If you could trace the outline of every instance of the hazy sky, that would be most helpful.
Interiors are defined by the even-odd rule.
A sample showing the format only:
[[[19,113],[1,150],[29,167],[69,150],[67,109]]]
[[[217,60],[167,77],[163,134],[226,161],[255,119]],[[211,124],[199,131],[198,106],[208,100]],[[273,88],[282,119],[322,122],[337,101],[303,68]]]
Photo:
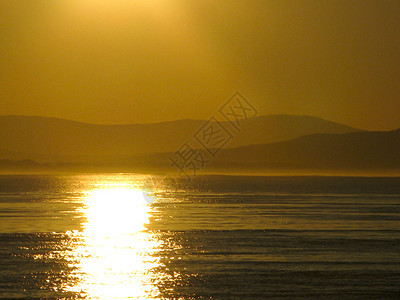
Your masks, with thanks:
[[[49,116],[102,124],[154,122],[184,118],[208,118],[238,89],[258,108],[260,114],[309,114],[367,129],[394,129],[400,127],[400,0],[289,1],[245,0],[67,0],[49,1],[0,0],[0,114],[17,114]]]

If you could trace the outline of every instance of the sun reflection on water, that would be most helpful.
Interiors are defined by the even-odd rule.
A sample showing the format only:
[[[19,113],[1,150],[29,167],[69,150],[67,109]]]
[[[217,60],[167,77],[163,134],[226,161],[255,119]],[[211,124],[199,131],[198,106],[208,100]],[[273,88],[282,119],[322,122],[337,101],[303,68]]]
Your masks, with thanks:
[[[160,249],[161,243],[153,233],[145,230],[145,226],[149,221],[150,206],[146,201],[142,191],[124,186],[105,185],[87,193],[84,204],[83,213],[86,221],[83,225],[83,231],[78,233],[70,233],[74,235],[79,235],[81,240],[73,252],[71,260],[75,270],[72,275],[75,279],[75,284],[65,288],[70,292],[76,293],[87,299],[159,299],[160,297],[157,285],[166,275],[156,273],[154,269],[161,266],[160,259],[156,252]]]
[[[85,213],[87,221],[84,227],[85,232],[95,236],[106,234],[121,234],[126,233],[130,234],[145,229],[144,225],[148,223],[148,213],[150,208],[144,197],[143,192],[136,190],[124,188],[111,188],[106,189],[99,189],[91,191],[86,199]]]

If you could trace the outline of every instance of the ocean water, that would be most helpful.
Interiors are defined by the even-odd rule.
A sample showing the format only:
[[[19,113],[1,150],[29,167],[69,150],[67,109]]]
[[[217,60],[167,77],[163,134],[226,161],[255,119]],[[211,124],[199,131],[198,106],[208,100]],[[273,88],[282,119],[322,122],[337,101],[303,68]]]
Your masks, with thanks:
[[[0,175],[0,299],[57,299],[400,299],[400,178],[202,176],[187,185],[178,179],[134,174],[83,174],[79,175]]]

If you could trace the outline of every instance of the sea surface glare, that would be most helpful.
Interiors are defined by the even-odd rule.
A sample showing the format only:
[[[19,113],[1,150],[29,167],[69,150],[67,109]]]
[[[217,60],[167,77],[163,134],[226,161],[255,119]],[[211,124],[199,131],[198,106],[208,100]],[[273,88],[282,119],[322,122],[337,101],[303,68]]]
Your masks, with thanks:
[[[400,178],[209,176],[200,177],[187,187],[180,179],[132,174],[86,174],[82,175],[0,175],[0,298],[59,299],[325,299],[400,299]]]

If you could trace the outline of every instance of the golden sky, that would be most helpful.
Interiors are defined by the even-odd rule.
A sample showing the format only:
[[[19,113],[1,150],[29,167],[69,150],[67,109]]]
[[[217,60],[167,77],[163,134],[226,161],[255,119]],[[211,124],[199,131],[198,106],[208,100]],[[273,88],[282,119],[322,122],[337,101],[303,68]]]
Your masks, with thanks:
[[[258,108],[260,114],[308,114],[366,129],[394,129],[400,127],[400,1],[394,0],[288,1],[244,0],[49,0],[0,0],[0,114],[15,114],[49,116],[102,124],[155,122],[185,118],[207,119],[238,89]]]

